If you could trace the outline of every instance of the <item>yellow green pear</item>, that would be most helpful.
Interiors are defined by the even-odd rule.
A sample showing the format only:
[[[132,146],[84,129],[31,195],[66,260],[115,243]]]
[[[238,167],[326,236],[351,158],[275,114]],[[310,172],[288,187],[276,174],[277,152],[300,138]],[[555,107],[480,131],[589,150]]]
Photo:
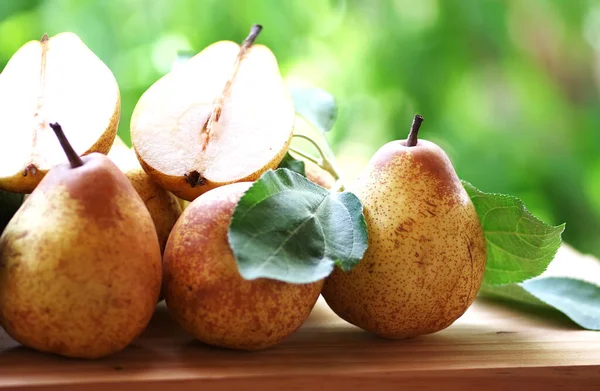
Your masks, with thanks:
[[[268,279],[245,280],[240,274],[227,238],[227,232],[232,215],[239,199],[252,184],[243,182],[223,186],[205,193],[196,199],[185,209],[170,235],[164,255],[164,295],[169,311],[179,324],[194,337],[207,344],[234,349],[251,350],[263,349],[276,345],[302,325],[310,313],[322,289],[323,280],[309,284],[294,284]]]
[[[0,117],[4,125],[0,128],[0,190],[30,194],[50,168],[66,161],[64,154],[57,142],[48,122],[55,118],[60,118],[68,138],[77,154],[81,155],[93,152],[108,153],[117,131],[120,114],[120,97],[119,88],[112,72],[82,41],[76,34],[65,32],[49,38],[46,34],[40,41],[31,41],[22,46],[11,58],[0,75]]]
[[[51,169],[11,220],[0,238],[0,322],[10,336],[22,344],[40,351],[78,358],[100,358],[122,350],[142,333],[152,316],[160,292],[162,273],[161,256],[157,235],[150,215],[143,202],[123,173],[104,154],[94,153],[80,158],[69,144],[59,124],[51,124],[66,152],[70,163],[58,165]]]
[[[463,187],[446,153],[434,143],[416,138],[423,117],[417,116],[407,140],[390,142],[378,150],[351,189],[362,202],[368,229],[369,245],[364,257],[352,271],[346,273],[337,268],[326,281],[323,291],[323,296],[333,311],[350,323],[387,338],[405,338],[436,332],[449,326],[466,311],[477,295],[482,281],[486,263],[486,244],[482,227],[473,204]]]
[[[262,28],[256,24],[242,45],[229,41],[221,41],[211,45],[154,83],[142,96],[135,107],[130,124],[133,147],[144,170],[163,187],[180,198],[190,201],[208,190],[230,183],[256,180],[266,171],[277,167],[287,151],[293,131],[295,113],[291,95],[284,84],[274,55],[266,46],[253,44]]]
[[[108,156],[121,170],[129,180],[145,204],[150,213],[158,235],[161,252],[163,251],[170,233],[182,210],[179,199],[156,183],[142,168],[137,159],[134,152],[117,136],[111,149]]]

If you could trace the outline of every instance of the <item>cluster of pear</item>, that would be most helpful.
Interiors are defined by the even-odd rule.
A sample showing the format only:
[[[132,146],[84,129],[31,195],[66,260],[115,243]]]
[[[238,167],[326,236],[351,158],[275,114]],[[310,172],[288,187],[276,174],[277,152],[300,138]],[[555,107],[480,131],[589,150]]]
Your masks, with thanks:
[[[408,140],[390,142],[377,152],[357,182],[350,188],[362,201],[369,233],[369,248],[358,266],[348,273],[337,270],[325,280],[299,285],[269,279],[243,280],[226,237],[231,217],[240,197],[262,173],[277,167],[289,148],[296,120],[293,101],[282,79],[275,56],[266,46],[253,44],[262,27],[255,25],[242,45],[227,41],[214,43],[154,83],[137,102],[130,124],[133,151],[116,136],[120,113],[120,91],[111,70],[75,35],[67,32],[25,44],[11,59],[0,76],[0,116],[5,120],[0,155],[7,156],[0,167],[0,191],[28,194],[0,236],[0,323],[11,336],[26,346],[71,357],[98,358],[118,352],[134,341],[146,327],[161,296],[174,319],[195,338],[215,346],[253,350],[276,345],[304,323],[320,294],[340,317],[360,327],[388,338],[402,338],[438,331],[454,322],[469,306],[479,290],[485,266],[485,241],[479,219],[446,154],[436,144],[416,139],[421,117],[417,117]],[[307,177],[321,186],[332,188],[333,177],[307,161]]]

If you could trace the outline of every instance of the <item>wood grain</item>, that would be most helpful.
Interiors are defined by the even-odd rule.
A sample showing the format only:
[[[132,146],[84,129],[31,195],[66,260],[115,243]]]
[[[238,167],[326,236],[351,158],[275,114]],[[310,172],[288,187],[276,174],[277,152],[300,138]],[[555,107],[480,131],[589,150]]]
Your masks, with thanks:
[[[121,390],[142,389],[146,391],[167,390],[290,389],[376,390],[413,389],[533,390],[600,389],[600,333],[581,330],[559,313],[549,312],[542,315],[528,314],[527,307],[509,310],[497,303],[478,299],[462,318],[443,332],[408,340],[391,341],[378,338],[340,320],[320,301],[304,326],[280,346],[261,352],[241,352],[212,348],[195,341],[187,335],[171,320],[165,307],[160,305],[147,331],[131,346],[121,353],[106,359],[94,361],[73,360],[35,352],[20,346],[4,333],[0,334],[0,390]]]

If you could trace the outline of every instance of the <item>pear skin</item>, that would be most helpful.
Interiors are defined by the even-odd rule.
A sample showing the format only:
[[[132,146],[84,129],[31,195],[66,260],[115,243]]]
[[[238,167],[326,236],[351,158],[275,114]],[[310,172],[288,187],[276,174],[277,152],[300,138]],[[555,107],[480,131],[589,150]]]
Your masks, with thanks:
[[[407,141],[392,141],[377,151],[360,177],[351,189],[363,204],[369,235],[369,246],[363,258],[353,270],[346,273],[337,268],[326,281],[323,291],[323,295],[331,309],[348,322],[386,338],[405,338],[436,332],[449,326],[466,311],[475,298],[482,282],[486,261],[486,242],[478,216],[448,157],[440,147],[429,141],[420,140],[413,146]]]
[[[141,334],[152,317],[161,287],[162,270],[160,249],[157,236],[151,217],[143,202],[123,173],[103,154],[93,153],[80,159],[83,165],[74,168],[68,164],[61,164],[50,170],[12,219],[0,238],[0,322],[10,336],[22,344],[40,351],[78,358],[100,358],[122,350]]]
[[[163,252],[169,235],[174,225],[181,213],[182,209],[179,199],[156,183],[141,167],[133,151],[117,136],[111,149],[108,156],[121,170],[129,180],[145,204],[152,218],[158,235],[161,252]]]
[[[210,191],[195,199],[184,211],[170,235],[164,255],[164,295],[170,313],[185,330],[204,343],[221,347],[246,350],[258,350],[276,345],[302,325],[310,313],[322,289],[323,281],[307,284],[294,284],[268,279],[245,280],[239,273],[235,259],[227,239],[227,232],[231,217],[239,199],[251,184],[247,183],[238,183],[224,186]]]

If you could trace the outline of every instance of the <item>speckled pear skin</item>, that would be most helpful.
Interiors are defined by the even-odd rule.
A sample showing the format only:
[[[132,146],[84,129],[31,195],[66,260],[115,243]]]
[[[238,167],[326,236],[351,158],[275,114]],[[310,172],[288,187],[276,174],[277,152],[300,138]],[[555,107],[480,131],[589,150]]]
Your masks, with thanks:
[[[417,146],[407,147],[405,141],[393,141],[383,146],[373,157],[365,170],[351,189],[363,203],[369,235],[369,247],[360,263],[347,274],[337,268],[324,284],[323,295],[331,309],[348,322],[386,338],[399,339],[437,332],[449,326],[466,311],[475,298],[482,282],[486,261],[486,244],[482,228],[474,207],[445,152],[431,141],[419,140]]]
[[[323,280],[309,284],[292,284],[269,279],[246,280],[241,277],[227,238],[227,232],[231,217],[239,199],[251,184],[247,183],[237,183],[223,186],[205,193],[193,201],[184,211],[171,233],[164,254],[164,295],[170,313],[185,330],[204,343],[221,347],[244,350],[260,350],[276,345],[302,325],[310,313],[318,298],[323,285]]]
[[[57,166],[48,172],[11,221],[0,238],[0,321],[9,335],[22,344],[40,351],[71,357],[88,359],[104,357],[122,350],[143,332],[152,317],[160,291],[162,274],[161,257],[157,234],[148,210],[124,174],[104,155],[93,153],[82,158],[84,165],[73,170],[67,163]]]

